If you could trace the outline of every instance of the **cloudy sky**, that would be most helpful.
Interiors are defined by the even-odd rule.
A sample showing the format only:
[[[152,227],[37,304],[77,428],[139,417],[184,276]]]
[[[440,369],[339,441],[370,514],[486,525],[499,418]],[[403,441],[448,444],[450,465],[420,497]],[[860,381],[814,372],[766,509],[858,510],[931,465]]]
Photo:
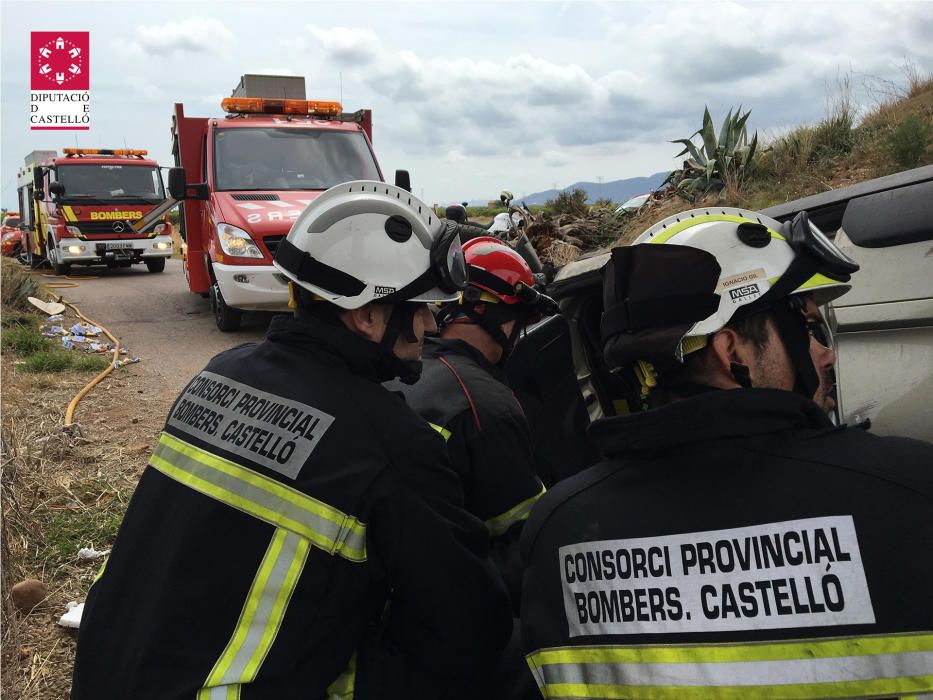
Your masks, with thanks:
[[[30,150],[71,146],[147,148],[162,165],[171,165],[169,130],[173,103],[182,101],[191,116],[221,116],[219,104],[245,73],[305,75],[309,99],[341,99],[346,110],[374,109],[374,148],[388,179],[397,167],[411,170],[414,191],[432,203],[495,197],[505,187],[520,195],[578,181],[642,176],[673,167],[678,148],[667,141],[688,136],[698,127],[706,103],[718,122],[732,105],[752,108],[749,125],[765,135],[823,117],[841,78],[847,77],[856,103],[867,106],[904,81],[905,59],[919,72],[933,72],[933,2],[549,2],[270,2],[22,2],[0,2],[2,84],[2,206],[15,207],[15,171]],[[77,31],[90,30],[92,123],[91,131],[36,132],[28,130],[29,31]]]

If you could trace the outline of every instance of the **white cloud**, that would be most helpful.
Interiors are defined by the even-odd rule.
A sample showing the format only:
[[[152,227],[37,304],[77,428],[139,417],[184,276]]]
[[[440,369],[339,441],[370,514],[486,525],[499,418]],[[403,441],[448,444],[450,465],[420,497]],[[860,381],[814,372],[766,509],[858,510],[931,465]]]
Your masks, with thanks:
[[[348,65],[369,63],[376,59],[383,50],[382,44],[379,38],[373,31],[365,29],[344,27],[336,27],[325,29],[310,25],[307,28],[314,38],[317,45],[324,49],[328,58],[338,64]]]
[[[157,54],[186,53],[213,53],[220,50],[226,51],[235,38],[232,32],[220,20],[195,16],[178,21],[172,21],[159,25],[138,26],[134,46],[144,51]]]

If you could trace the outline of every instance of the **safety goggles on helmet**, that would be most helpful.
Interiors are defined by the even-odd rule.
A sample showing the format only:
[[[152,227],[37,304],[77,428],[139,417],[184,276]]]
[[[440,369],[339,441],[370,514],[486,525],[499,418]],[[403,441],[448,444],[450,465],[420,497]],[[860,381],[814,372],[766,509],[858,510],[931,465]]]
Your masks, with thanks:
[[[434,241],[430,254],[431,268],[436,278],[437,286],[445,292],[454,292],[462,290],[466,286],[468,279],[467,267],[461,245],[459,226],[454,222],[448,220],[446,230]]]
[[[839,281],[848,281],[850,275],[859,269],[859,265],[836,246],[826,236],[815,224],[810,221],[806,211],[801,211],[789,223],[785,223],[782,227],[782,232],[790,245],[799,254],[808,254],[814,257],[820,262],[819,272],[834,278],[846,278]]]

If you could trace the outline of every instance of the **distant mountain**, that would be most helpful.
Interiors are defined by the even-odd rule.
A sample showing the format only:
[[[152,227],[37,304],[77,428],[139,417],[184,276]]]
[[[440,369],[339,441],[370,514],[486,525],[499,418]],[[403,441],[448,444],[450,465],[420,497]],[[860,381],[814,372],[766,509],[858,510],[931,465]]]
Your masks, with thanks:
[[[588,202],[592,203],[601,198],[610,200],[617,203],[621,203],[636,195],[649,192],[658,188],[668,176],[669,172],[659,172],[650,176],[624,179],[601,183],[595,182],[576,182],[560,190],[551,189],[530,194],[524,197],[516,197],[517,201],[523,201],[529,205],[544,205],[547,200],[555,198],[558,193],[562,191],[571,192],[576,189],[582,189],[586,191],[588,196]]]

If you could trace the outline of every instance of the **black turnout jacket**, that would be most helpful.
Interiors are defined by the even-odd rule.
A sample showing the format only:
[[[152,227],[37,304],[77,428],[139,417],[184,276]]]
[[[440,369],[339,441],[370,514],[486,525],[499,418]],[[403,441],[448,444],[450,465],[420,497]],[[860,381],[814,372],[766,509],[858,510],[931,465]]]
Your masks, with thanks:
[[[504,373],[471,345],[461,340],[431,338],[426,340],[423,351],[423,372],[417,383],[409,386],[394,382],[389,386],[394,390],[403,392],[407,403],[444,437],[452,465],[463,483],[466,508],[485,523],[492,538],[492,552],[517,602],[521,579],[521,565],[518,542],[521,529],[533,506],[545,489],[535,474],[529,428],[521,406],[508,385]]]
[[[933,693],[933,446],[915,440],[875,436],[859,429],[833,426],[814,403],[793,393],[760,388],[706,392],[649,413],[597,421],[590,432],[609,459],[553,487],[537,506],[523,532],[522,551],[526,561],[521,619],[528,661],[543,695],[556,698],[661,697],[761,698],[887,697]]]
[[[439,435],[379,383],[393,375],[378,347],[339,325],[282,316],[274,319],[265,341],[222,352],[188,385],[172,407],[161,438],[135,492],[105,568],[90,590],[80,630],[72,696],[76,700],[274,698],[469,697],[511,631],[508,597],[487,555],[488,535],[481,522],[462,509],[462,488],[448,464]]]

